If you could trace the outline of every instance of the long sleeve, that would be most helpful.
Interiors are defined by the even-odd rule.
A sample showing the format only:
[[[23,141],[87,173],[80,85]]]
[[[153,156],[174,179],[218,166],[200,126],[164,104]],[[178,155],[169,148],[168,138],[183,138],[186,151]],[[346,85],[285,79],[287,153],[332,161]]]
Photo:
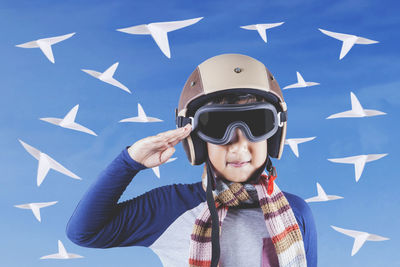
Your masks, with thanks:
[[[317,235],[316,228],[313,216],[310,208],[305,202],[305,206],[303,214],[304,216],[304,238],[303,240],[305,244],[306,255],[307,259],[308,267],[316,267],[317,265]]]
[[[317,235],[316,228],[314,220],[311,209],[305,201],[301,198],[295,195],[284,192],[285,195],[288,200],[291,207],[294,213],[299,226],[302,233],[307,262],[307,267],[317,267]]]
[[[67,226],[66,232],[69,239],[80,246],[102,248],[128,246],[150,246],[165,230],[171,223],[185,211],[194,207],[206,198],[200,183],[189,185],[172,185],[156,188],[142,195],[124,202],[118,203],[120,197],[133,178],[144,166],[134,161],[125,149],[99,176],[96,181],[92,184],[77,206]]]
[[[91,246],[96,243],[100,246],[112,246],[119,237],[117,233],[123,229],[113,229],[112,224],[107,230],[103,227],[110,221],[112,217],[120,217],[122,208],[125,204],[123,203],[117,204],[120,197],[134,176],[142,169],[147,168],[132,159],[129,155],[127,149],[124,149],[117,158],[114,159],[105,170],[101,172],[99,176],[80,201],[67,225],[67,236],[74,242],[83,246]],[[115,230],[116,234],[111,240],[103,240],[99,242],[93,242],[92,239],[98,233],[106,230],[111,231]]]

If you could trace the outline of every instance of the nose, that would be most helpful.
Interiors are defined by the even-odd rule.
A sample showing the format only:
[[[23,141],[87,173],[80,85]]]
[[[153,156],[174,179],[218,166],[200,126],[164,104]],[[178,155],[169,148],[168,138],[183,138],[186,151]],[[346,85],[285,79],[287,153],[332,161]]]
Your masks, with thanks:
[[[229,150],[233,152],[242,149],[247,149],[248,147],[248,142],[249,142],[243,131],[239,128],[234,129],[234,133],[231,139],[227,145],[229,146]]]

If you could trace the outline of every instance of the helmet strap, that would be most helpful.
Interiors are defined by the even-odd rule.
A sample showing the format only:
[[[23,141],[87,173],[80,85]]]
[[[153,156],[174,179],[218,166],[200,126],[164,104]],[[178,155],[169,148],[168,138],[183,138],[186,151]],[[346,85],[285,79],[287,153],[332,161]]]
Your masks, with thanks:
[[[220,254],[220,250],[219,229],[220,231],[219,223],[219,219],[217,211],[213,194],[214,177],[212,169],[210,160],[207,158],[206,166],[207,170],[207,178],[206,197],[208,208],[210,212],[211,216],[211,221],[212,229],[211,236],[212,246],[212,250],[211,267],[217,267],[219,262]]]
[[[213,194],[213,189],[215,189],[215,180],[213,168],[208,156],[206,160],[207,180],[206,193],[206,197],[208,208],[210,212],[212,229],[211,230],[212,255],[211,260],[211,267],[217,267],[219,262],[220,256],[220,234],[219,217],[217,211]],[[268,155],[265,162],[250,179],[254,180],[255,175],[256,176],[260,177],[261,173],[263,172],[264,168],[268,171],[268,177],[263,177],[267,179],[267,192],[270,196],[273,191],[273,181],[277,178],[275,167],[273,167],[272,163]]]
[[[275,167],[273,166],[271,161],[269,157],[270,156],[267,156],[267,160],[266,169],[268,173],[268,177],[263,177],[266,178],[267,178],[267,191],[268,195],[271,195],[273,191],[274,180],[277,178],[277,175]]]

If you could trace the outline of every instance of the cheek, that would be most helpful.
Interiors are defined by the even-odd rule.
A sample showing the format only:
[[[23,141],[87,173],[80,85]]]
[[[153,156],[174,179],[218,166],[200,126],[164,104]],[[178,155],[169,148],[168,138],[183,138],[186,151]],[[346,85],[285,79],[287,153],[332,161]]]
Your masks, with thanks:
[[[267,142],[265,139],[265,141],[254,143],[253,144],[251,148],[252,150],[253,166],[257,167],[257,168],[261,166],[265,161],[267,156]]]
[[[215,167],[218,169],[224,168],[225,167],[225,163],[226,151],[222,146],[215,145],[213,144],[207,143],[207,147],[208,153],[209,158],[214,167]]]

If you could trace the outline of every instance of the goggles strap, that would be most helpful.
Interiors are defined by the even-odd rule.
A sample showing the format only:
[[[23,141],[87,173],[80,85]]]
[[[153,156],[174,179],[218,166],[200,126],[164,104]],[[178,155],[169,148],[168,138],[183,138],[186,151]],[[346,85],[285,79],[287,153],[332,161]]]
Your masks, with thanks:
[[[192,124],[192,122],[193,118],[189,117],[180,116],[176,116],[176,126],[179,127],[183,127],[188,124]]]
[[[278,113],[280,121],[281,122],[286,122],[287,120],[287,111],[283,111],[285,112],[280,112]]]

